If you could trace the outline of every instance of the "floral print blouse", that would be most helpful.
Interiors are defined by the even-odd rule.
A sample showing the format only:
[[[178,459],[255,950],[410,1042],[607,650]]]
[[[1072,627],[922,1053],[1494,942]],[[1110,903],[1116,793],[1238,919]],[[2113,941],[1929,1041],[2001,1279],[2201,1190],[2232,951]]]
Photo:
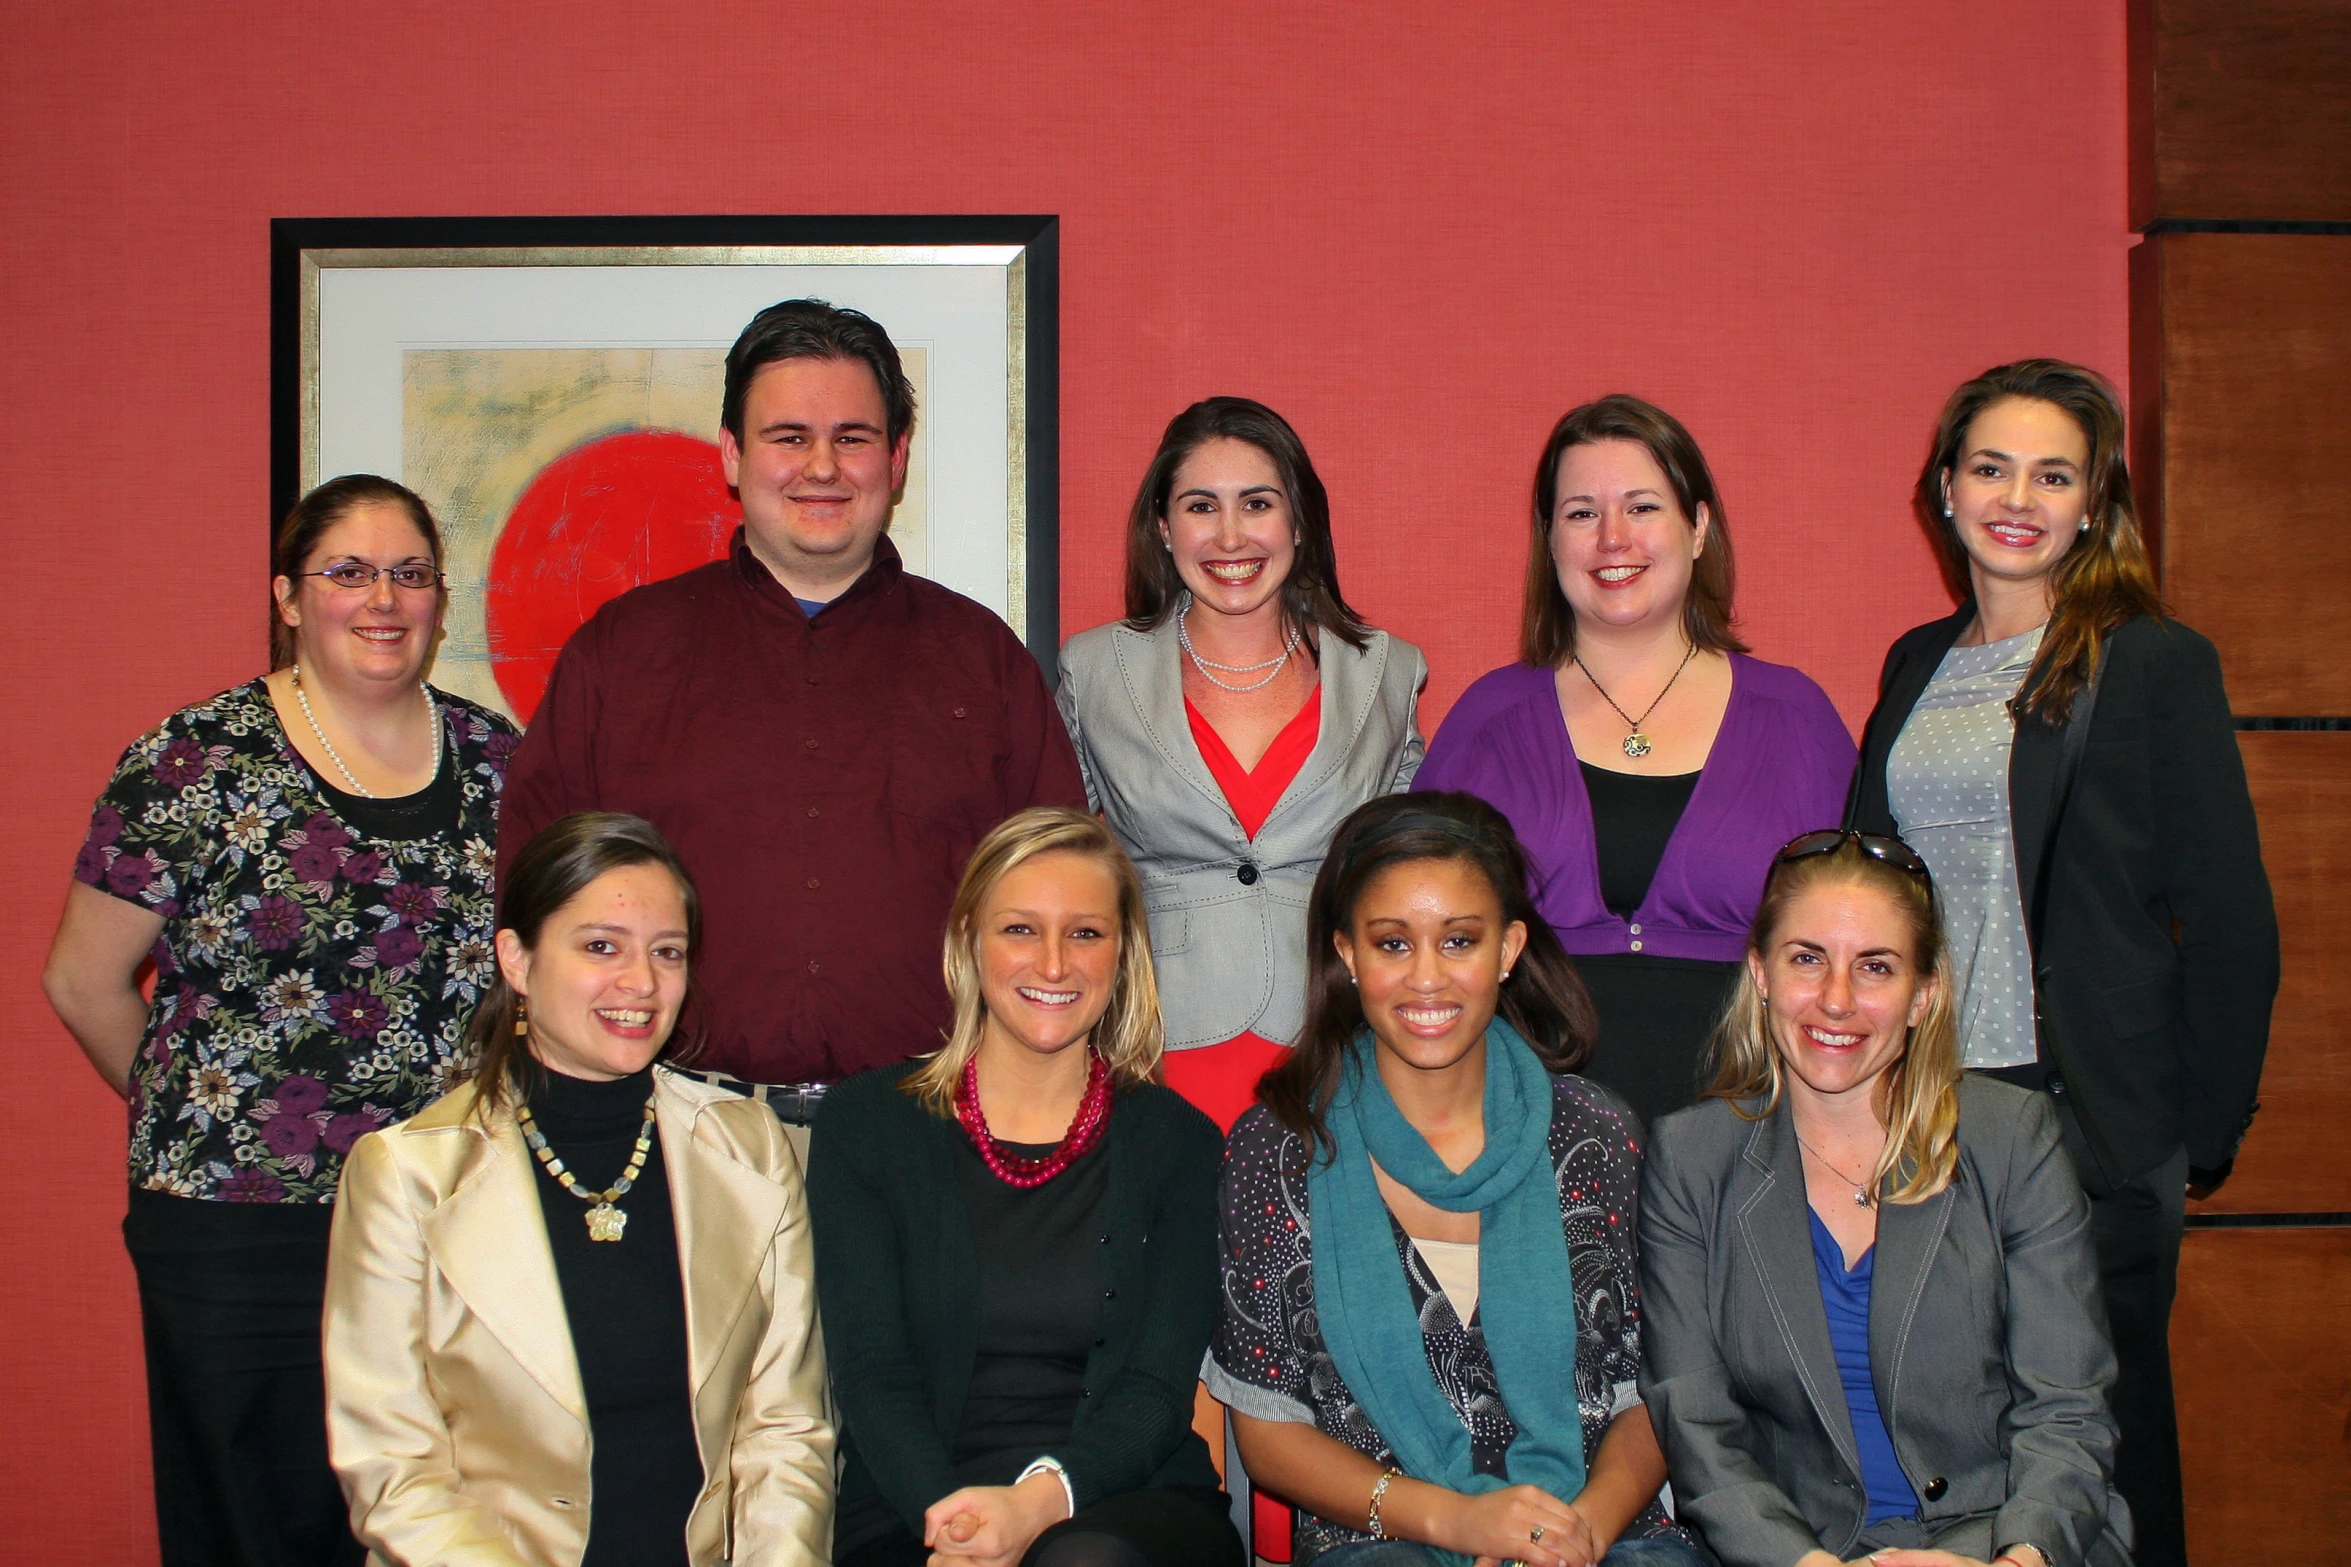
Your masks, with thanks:
[[[1395,1456],[1344,1383],[1322,1337],[1315,1305],[1305,1141],[1260,1105],[1243,1116],[1229,1137],[1220,1195],[1224,1310],[1203,1375],[1212,1394],[1254,1418],[1309,1423],[1386,1466]],[[1575,1291],[1573,1303],[1577,1383],[1587,1466],[1616,1414],[1639,1405],[1640,1334],[1635,1210],[1640,1162],[1639,1123],[1613,1092],[1578,1076],[1556,1076],[1549,1139]],[[1505,1475],[1507,1449],[1518,1433],[1503,1402],[1477,1314],[1465,1325],[1409,1238],[1390,1220],[1434,1379],[1470,1433],[1473,1465],[1480,1473]],[[1294,1547],[1299,1564],[1367,1535],[1300,1510],[1295,1514]],[[1624,1533],[1629,1538],[1676,1531],[1654,1500]]]
[[[284,732],[265,686],[257,679],[180,711],[128,748],[97,806],[74,872],[80,881],[160,914],[154,1001],[131,1079],[129,1165],[134,1186],[186,1197],[235,1202],[331,1203],[344,1156],[360,1136],[412,1115],[444,1091],[470,1010],[494,975],[492,884],[498,798],[519,732],[502,716],[435,690],[460,797],[457,831],[406,840],[373,838],[342,821]]]

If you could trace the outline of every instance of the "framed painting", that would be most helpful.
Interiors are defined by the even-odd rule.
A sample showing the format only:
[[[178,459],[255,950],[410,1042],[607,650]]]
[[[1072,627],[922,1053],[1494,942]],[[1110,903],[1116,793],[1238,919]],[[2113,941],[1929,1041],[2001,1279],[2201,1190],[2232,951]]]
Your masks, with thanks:
[[[919,401],[908,471],[889,529],[906,565],[1001,614],[1051,674],[1057,645],[1057,221],[1050,216],[668,217],[290,219],[272,221],[273,522],[317,482],[355,471],[393,477],[423,495],[443,528],[450,604],[430,675],[437,685],[529,722],[564,640],[609,598],[723,555],[740,519],[717,449],[725,352],[756,311],[785,298],[819,297],[872,315],[897,344]]]

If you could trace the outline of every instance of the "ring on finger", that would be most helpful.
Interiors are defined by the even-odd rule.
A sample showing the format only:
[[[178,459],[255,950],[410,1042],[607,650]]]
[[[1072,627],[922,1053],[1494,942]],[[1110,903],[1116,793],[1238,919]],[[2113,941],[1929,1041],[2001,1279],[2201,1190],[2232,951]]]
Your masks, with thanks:
[[[1531,1543],[1540,1544],[1546,1532],[1546,1526],[1537,1524],[1530,1529],[1528,1537]]]

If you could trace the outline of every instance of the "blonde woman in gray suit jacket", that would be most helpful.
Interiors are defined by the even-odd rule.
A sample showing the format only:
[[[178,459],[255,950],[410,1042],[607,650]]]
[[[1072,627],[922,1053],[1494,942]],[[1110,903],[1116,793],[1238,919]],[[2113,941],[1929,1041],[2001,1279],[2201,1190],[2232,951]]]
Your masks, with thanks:
[[[2115,1371],[2084,1198],[2046,1096],[1960,1071],[1950,966],[1926,863],[1899,839],[1832,829],[1803,835],[1779,851],[1751,931],[1745,974],[1716,1039],[1719,1072],[1706,1100],[1657,1121],[1644,1174],[1639,1215],[1645,1353],[1641,1388],[1664,1447],[1681,1523],[1695,1525],[1727,1567],[1832,1567],[1865,1555],[1878,1567],[2124,1567],[2130,1515],[2110,1483],[2117,1434],[2107,1402]]]
[[[1336,826],[1361,803],[1408,786],[1425,751],[1414,714],[1427,667],[1418,649],[1365,625],[1339,592],[1326,493],[1295,431],[1274,411],[1246,399],[1219,396],[1192,405],[1169,424],[1129,514],[1125,619],[1075,636],[1062,650],[1058,698],[1093,804],[1117,833],[1143,876],[1166,1027],[1166,1082],[1227,1130],[1254,1099],[1256,1083],[1297,1037],[1304,1013],[1306,906],[1313,879]]]

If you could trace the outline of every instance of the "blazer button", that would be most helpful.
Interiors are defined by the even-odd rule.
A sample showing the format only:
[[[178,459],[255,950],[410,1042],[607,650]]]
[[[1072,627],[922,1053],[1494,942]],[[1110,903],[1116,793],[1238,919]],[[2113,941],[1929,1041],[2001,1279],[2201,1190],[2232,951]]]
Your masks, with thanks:
[[[1106,1338],[1097,1338],[1094,1342],[1094,1347],[1099,1348],[1105,1347],[1107,1342]]]
[[[1923,1488],[1922,1495],[1927,1502],[1940,1501],[1948,1491],[1948,1483],[1944,1477],[1937,1476],[1930,1479]]]
[[[1115,1289],[1105,1289],[1103,1292],[1103,1298],[1107,1300],[1115,1298],[1116,1293]]]
[[[1237,868],[1236,875],[1237,880],[1244,886],[1254,885],[1259,879],[1259,870],[1254,864],[1244,862]]]

